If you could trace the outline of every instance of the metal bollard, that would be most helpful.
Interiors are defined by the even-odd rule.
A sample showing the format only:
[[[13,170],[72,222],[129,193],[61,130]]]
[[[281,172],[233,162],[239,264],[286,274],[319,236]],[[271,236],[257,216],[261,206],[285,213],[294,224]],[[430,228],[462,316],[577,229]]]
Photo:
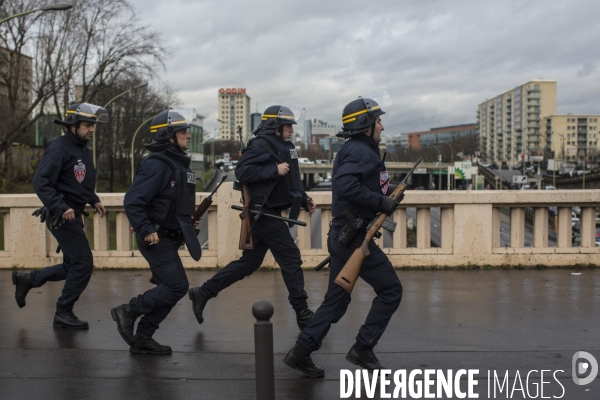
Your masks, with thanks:
[[[257,400],[275,400],[274,365],[273,332],[273,326],[270,320],[274,312],[274,306],[267,300],[259,300],[252,306],[252,311],[253,315],[257,320],[254,326],[255,346],[256,389]]]

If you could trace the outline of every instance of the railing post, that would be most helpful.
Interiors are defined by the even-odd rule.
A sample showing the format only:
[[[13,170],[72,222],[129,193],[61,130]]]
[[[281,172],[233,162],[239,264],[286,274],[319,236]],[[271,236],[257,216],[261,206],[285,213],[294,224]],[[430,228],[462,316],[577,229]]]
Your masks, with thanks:
[[[273,305],[267,300],[259,300],[252,306],[252,313],[257,320],[254,326],[255,346],[256,391],[257,399],[262,400],[275,400],[274,370],[273,335],[273,327],[270,319],[273,315],[274,311]]]
[[[510,207],[510,246],[513,248],[524,248],[525,224],[525,208],[521,207]]]
[[[417,248],[421,249],[430,248],[431,246],[431,229],[430,220],[431,222],[430,209],[428,208],[417,208]]]

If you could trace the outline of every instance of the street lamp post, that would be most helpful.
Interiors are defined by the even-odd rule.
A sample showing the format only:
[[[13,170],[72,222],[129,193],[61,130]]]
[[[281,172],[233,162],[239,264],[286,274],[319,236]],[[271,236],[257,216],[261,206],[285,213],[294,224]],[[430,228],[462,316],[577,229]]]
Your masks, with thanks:
[[[140,124],[136,130],[133,136],[131,144],[131,151],[130,155],[131,159],[131,181],[133,184],[135,170],[134,169],[134,147],[135,139],[138,133],[142,127],[144,125],[153,119],[155,117],[151,117]]]
[[[453,158],[454,154],[452,145],[450,143],[444,142],[440,144],[445,144],[449,146],[450,146],[451,150],[451,161],[454,166],[454,162]]]
[[[429,146],[433,148],[438,152],[439,156],[438,163],[439,167],[438,172],[439,173],[438,178],[438,190],[441,190],[441,165],[442,157],[441,153],[438,148],[434,146]]]
[[[67,10],[73,7],[73,3],[56,3],[54,4],[49,4],[41,6],[38,8],[27,11],[17,14],[6,17],[0,20],[0,24],[14,18],[16,18],[40,11],[54,11]]]
[[[142,88],[148,86],[148,82],[143,82],[124,92],[123,92],[109,100],[104,106],[105,109],[114,101],[119,98],[123,96],[136,89]],[[93,163],[96,168],[97,168],[96,158],[97,151],[96,130],[93,131],[92,138]]]

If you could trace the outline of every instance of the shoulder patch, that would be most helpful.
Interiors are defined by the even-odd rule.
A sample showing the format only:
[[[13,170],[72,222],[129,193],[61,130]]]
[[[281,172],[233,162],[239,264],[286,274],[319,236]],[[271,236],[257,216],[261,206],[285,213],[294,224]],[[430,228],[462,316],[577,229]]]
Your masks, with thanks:
[[[387,192],[389,185],[389,176],[387,171],[381,171],[380,174],[380,183],[381,189],[384,195],[388,193]]]
[[[78,159],[78,164],[74,166],[74,174],[76,179],[80,184],[84,180],[86,173],[86,168],[85,164],[82,163],[81,159]]]
[[[291,159],[297,159],[298,157],[297,151],[294,147],[294,149],[290,149],[290,155]]]

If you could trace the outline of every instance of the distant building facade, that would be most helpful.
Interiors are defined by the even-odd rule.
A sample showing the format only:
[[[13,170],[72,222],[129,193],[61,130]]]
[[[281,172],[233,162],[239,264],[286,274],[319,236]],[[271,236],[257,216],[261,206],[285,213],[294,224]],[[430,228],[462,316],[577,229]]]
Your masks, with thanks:
[[[461,125],[456,125],[436,128],[432,128],[428,131],[424,131],[407,133],[403,133],[398,140],[398,143],[406,143],[407,147],[414,149],[418,149],[422,147],[437,146],[443,143],[449,143],[458,138],[466,138],[470,140],[477,140],[477,124],[463,124]],[[402,139],[404,137],[407,139]]]
[[[191,123],[188,130],[191,136],[190,143],[189,151],[193,153],[203,153],[204,131],[203,124],[205,117],[201,115],[197,114],[196,120]]]
[[[574,162],[579,166],[583,166],[584,158],[586,161],[586,165],[594,164],[598,164],[600,153],[600,146],[598,145],[600,120],[600,115],[553,115],[547,116],[543,119],[544,133],[547,145],[547,150],[553,158]]]
[[[250,102],[251,98],[247,95],[245,88],[221,88],[218,92],[219,135],[219,139],[224,140],[239,140],[237,134],[238,126],[242,126],[242,134],[246,142],[251,132],[250,109]]]
[[[33,94],[33,59],[29,56],[0,47],[0,118],[4,121],[8,121],[15,118],[15,112],[19,118],[24,115],[32,104]],[[19,136],[18,142],[30,145],[35,145],[35,139],[32,131],[28,129]],[[0,125],[0,130],[4,129]]]
[[[484,102],[479,104],[477,113],[478,123],[479,150],[483,159],[489,163],[514,165],[524,156],[532,161],[540,161],[544,159],[549,144],[546,137],[546,131],[542,126],[542,121],[548,116],[556,114],[556,80],[541,80],[530,81]]]
[[[250,130],[252,133],[261,123],[262,114],[257,112],[256,113],[252,113],[250,117],[251,121],[251,125]]]

